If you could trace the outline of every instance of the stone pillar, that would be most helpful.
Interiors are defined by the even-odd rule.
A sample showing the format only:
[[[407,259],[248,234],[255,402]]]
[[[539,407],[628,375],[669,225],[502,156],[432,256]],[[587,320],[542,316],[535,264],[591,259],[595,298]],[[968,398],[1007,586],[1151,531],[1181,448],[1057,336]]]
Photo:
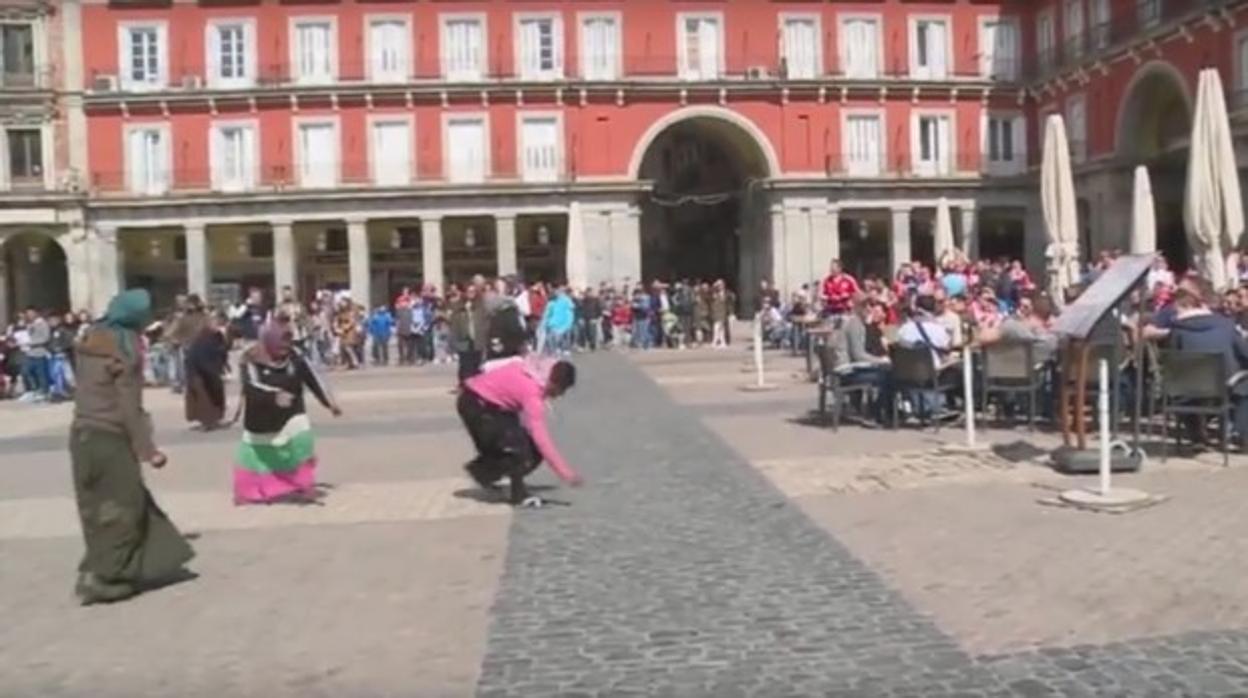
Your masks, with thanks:
[[[514,274],[518,271],[517,260],[516,221],[513,215],[506,214],[496,216],[496,239],[498,276]],[[572,223],[569,219],[569,229]]]
[[[80,220],[69,223],[67,229],[57,239],[66,256],[70,310],[77,311],[91,308],[91,297],[92,271],[88,257],[87,240],[87,230]],[[3,272],[0,268],[0,289],[4,288]],[[4,264],[3,255],[0,255],[0,267]],[[0,317],[9,317],[1,313]],[[0,307],[4,303],[0,301]]]
[[[112,298],[120,291],[122,284],[122,261],[118,246],[118,229],[113,226],[97,224],[93,234],[87,238],[88,256],[91,276],[90,311],[97,316],[102,315]]]
[[[962,240],[962,250],[968,259],[977,259],[979,255],[978,214],[975,205],[968,205],[960,208]]]
[[[292,221],[274,221],[271,225],[271,231],[273,242],[274,287],[279,297],[283,288],[290,287],[298,297],[299,291],[297,280],[297,252],[294,239],[293,226]]]
[[[815,237],[815,257],[811,264],[814,282],[820,279],[826,272],[832,259],[840,259],[839,208],[831,206],[817,213],[812,227]]]
[[[616,280],[613,277],[613,252],[611,246],[610,210],[597,209],[581,206],[578,213],[572,213],[568,215],[580,215],[582,228],[586,243],[587,257],[587,275],[590,285],[595,286],[605,282],[614,284]],[[569,226],[573,223],[569,219]]]
[[[440,216],[430,216],[421,218],[422,244],[422,265],[423,283],[435,286],[439,291],[443,291],[444,278],[443,255],[442,220]]]
[[[890,257],[890,275],[895,273],[901,265],[911,261],[911,218],[912,210],[908,207],[897,207],[892,209],[892,219]]]
[[[773,204],[771,211],[771,277],[769,281],[779,288],[787,281],[786,269],[787,265],[787,223],[784,208],[781,204]],[[745,296],[747,289],[738,289],[740,295]],[[752,288],[747,290],[751,295],[756,289]]]
[[[372,309],[371,286],[371,264],[369,240],[366,219],[348,219],[347,228],[349,259],[349,286],[352,299],[368,308]]]
[[[774,288],[778,289],[785,296],[803,283],[809,282],[812,269],[814,251],[813,244],[813,232],[811,228],[812,209],[803,201],[799,206],[786,207],[784,217],[784,241],[787,262],[783,279],[778,277],[775,281]]]
[[[209,256],[205,227],[203,223],[187,223],[184,228],[186,259],[187,293],[195,294],[205,301],[208,297],[208,288],[211,280]]]
[[[631,206],[611,211],[610,219],[612,282],[618,284],[626,280],[635,283],[642,281],[641,252],[640,208]]]

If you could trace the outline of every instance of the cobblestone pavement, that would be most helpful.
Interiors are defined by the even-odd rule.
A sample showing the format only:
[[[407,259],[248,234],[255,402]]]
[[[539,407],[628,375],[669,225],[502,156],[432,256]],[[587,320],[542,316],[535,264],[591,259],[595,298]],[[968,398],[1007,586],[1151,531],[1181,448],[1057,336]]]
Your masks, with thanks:
[[[635,369],[612,360],[588,361],[587,386],[562,412],[562,432],[595,436],[572,440],[569,454],[588,471],[592,486],[576,496],[575,506],[515,517],[479,689],[479,696],[695,696],[1198,695],[1248,693],[1248,635],[1235,631],[1192,631],[1166,617],[1165,602],[1152,597],[1134,610],[1159,617],[1155,631],[1175,627],[1185,632],[1164,637],[987,653],[986,644],[964,643],[942,613],[918,605],[905,590],[918,578],[934,586],[947,576],[939,556],[898,546],[893,557],[878,555],[876,561],[903,561],[911,551],[920,559],[900,586],[892,568],[871,569],[840,541],[847,517],[820,517],[800,490],[791,492],[814,518],[808,518],[742,457],[697,421],[697,411],[676,406],[658,385],[696,405],[713,404],[714,380],[663,381],[663,373],[683,370],[683,362],[666,361],[656,369],[645,356],[637,361],[658,377],[652,386],[637,380]],[[886,514],[878,499],[895,494],[919,501],[932,494],[967,490],[965,478],[949,477],[949,488],[920,488],[873,496],[845,486],[834,501],[855,502],[863,535],[849,536],[854,543],[876,548],[909,512],[913,530],[940,530],[941,506],[973,509],[974,500],[951,502],[948,496],[916,512],[897,502],[883,534],[872,533],[872,517]],[[867,463],[880,461],[903,482],[956,473],[1015,470],[956,458],[908,465],[927,456],[916,450],[879,459],[881,437],[845,430],[850,453],[832,451],[824,464],[834,468],[848,456],[850,473],[863,474]],[[1072,605],[1059,584],[1115,584],[1122,595],[1165,576],[1134,579],[1102,574],[1110,560],[1081,556],[1097,574],[1082,580],[1060,575],[1028,592],[1029,578],[991,587],[999,608],[1009,608],[1017,591],[1024,602],[1047,598],[1069,619]],[[1042,515],[1067,517],[1063,536],[1045,549],[1065,571],[1078,569],[1061,561],[1062,550],[1079,546],[1078,532],[1107,519],[1049,510]],[[774,431],[777,414],[758,416],[758,451],[785,452]],[[984,531],[959,530],[944,546],[972,556]],[[749,397],[731,392],[737,381],[724,371],[721,402],[749,403]],[[1013,619],[1041,625],[1048,608],[1037,602]],[[1226,596],[1238,596],[1238,580],[1221,574],[1197,594],[1222,584]],[[982,565],[955,579],[994,580]],[[1016,482],[1012,504],[1035,514],[1034,502],[1019,499]],[[1123,516],[1116,542],[1126,536],[1133,519]],[[1084,607],[1087,624],[1110,620]],[[1209,599],[1171,599],[1176,606],[1192,601],[1209,610]],[[710,388],[690,400],[683,390],[694,385]],[[994,553],[1008,546],[1008,535],[996,535]],[[1151,558],[1160,569],[1185,563]],[[974,622],[985,618],[962,607],[958,609]],[[735,416],[734,435],[750,423]],[[1007,520],[998,522],[1004,532],[1020,530]],[[1218,553],[1234,559],[1237,545]]]

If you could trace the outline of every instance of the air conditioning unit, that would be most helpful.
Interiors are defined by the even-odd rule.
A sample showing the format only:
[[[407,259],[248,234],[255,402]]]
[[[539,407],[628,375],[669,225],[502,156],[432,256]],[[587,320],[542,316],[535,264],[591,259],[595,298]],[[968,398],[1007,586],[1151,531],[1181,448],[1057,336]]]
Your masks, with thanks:
[[[99,74],[93,78],[92,85],[92,91],[103,92],[116,92],[119,88],[119,81],[117,75]]]
[[[765,66],[750,66],[746,72],[747,78],[753,80],[764,80],[770,78],[770,70]]]
[[[182,76],[181,82],[181,88],[185,90],[199,90],[203,89],[204,83],[202,76],[191,74]]]

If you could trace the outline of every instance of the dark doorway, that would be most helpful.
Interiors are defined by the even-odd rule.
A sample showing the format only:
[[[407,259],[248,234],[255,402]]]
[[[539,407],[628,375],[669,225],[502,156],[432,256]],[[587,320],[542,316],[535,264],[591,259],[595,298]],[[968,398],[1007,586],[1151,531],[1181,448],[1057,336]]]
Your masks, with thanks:
[[[731,288],[736,289],[743,304],[759,279],[767,277],[768,217],[757,185],[769,175],[766,159],[760,147],[743,128],[725,119],[698,115],[672,125],[659,134],[649,146],[641,164],[640,177],[654,183],[642,207],[642,275],[646,281],[683,279],[722,280]]]

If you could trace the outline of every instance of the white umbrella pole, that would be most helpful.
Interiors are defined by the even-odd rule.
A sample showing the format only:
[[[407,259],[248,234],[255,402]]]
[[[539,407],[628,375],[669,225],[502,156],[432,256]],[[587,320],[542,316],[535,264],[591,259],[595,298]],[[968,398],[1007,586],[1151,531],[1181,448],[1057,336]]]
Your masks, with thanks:
[[[1109,375],[1108,362],[1103,359],[1099,362],[1099,386],[1098,405],[1100,432],[1100,461],[1099,465],[1100,483],[1100,495],[1108,496],[1111,489],[1111,478],[1110,455],[1111,448],[1110,439],[1109,394]]]
[[[964,378],[963,382],[964,394],[964,406],[966,418],[966,431],[967,447],[972,449],[976,448],[976,433],[973,384],[972,359],[970,347],[968,346],[963,348],[963,368]]]
[[[755,315],[754,328],[754,360],[757,378],[757,387],[762,388],[765,384],[765,379],[763,357],[762,315],[760,313]]]

